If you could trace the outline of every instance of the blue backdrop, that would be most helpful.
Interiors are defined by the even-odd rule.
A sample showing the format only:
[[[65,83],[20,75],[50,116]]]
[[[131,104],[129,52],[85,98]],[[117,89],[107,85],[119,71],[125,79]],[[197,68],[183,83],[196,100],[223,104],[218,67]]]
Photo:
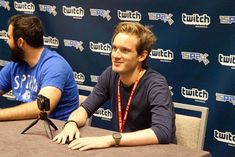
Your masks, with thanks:
[[[41,18],[44,24],[45,29],[44,44],[48,47],[55,50],[66,58],[73,68],[75,78],[79,87],[87,94],[97,82],[97,78],[105,68],[111,64],[110,56],[111,50],[111,39],[114,26],[121,21],[138,21],[145,25],[150,25],[158,38],[157,43],[152,51],[148,62],[151,67],[164,75],[167,79],[172,92],[174,101],[201,106],[205,106],[209,108],[209,113],[207,129],[204,150],[210,151],[214,157],[232,157],[235,153],[235,124],[232,119],[235,119],[235,83],[233,80],[235,77],[235,12],[235,1],[229,0],[215,0],[211,1],[197,0],[183,0],[179,1],[165,0],[160,0],[156,1],[150,0],[109,0],[99,0],[95,1],[91,0],[47,0],[49,1],[39,0],[35,1],[25,0],[10,1],[0,0],[0,66],[4,66],[9,60],[9,49],[6,41],[7,37],[6,35],[8,26],[7,22],[10,16],[16,14],[34,14]],[[94,120],[92,125],[110,129],[112,129],[112,113],[110,110],[110,104],[108,101],[103,107],[98,110],[94,116]],[[1,107],[5,107],[14,103],[8,99],[12,99],[12,94],[7,94],[5,98],[1,98]]]

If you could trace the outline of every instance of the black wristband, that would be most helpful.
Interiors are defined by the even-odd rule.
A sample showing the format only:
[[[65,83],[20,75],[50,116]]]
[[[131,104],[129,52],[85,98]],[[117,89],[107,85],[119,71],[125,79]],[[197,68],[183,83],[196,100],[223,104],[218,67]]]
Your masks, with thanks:
[[[73,120],[69,120],[67,121],[66,121],[62,128],[64,128],[66,124],[71,123],[69,122],[74,122],[76,124],[77,128],[79,128],[77,122]]]

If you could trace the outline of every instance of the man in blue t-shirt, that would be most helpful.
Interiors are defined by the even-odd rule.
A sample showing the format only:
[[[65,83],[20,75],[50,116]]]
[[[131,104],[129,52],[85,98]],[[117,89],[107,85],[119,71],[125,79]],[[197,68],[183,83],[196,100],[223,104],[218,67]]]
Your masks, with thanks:
[[[41,21],[36,16],[30,15],[15,15],[10,18],[8,30],[8,43],[11,50],[11,62],[4,67],[0,72],[0,95],[1,95],[12,90],[13,95],[15,96],[17,101],[19,101],[19,105],[2,109],[0,109],[0,121],[9,120],[16,120],[37,118],[40,111],[36,100],[38,95],[42,95],[50,99],[50,104],[49,117],[52,118],[66,121],[71,112],[73,112],[78,106],[78,91],[76,83],[74,79],[73,70],[63,57],[55,52],[43,47],[43,27]]]

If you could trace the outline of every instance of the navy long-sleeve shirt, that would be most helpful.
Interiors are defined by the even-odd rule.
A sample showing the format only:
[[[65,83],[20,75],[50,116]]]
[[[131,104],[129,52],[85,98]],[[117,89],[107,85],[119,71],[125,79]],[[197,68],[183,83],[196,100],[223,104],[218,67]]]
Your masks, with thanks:
[[[129,110],[124,130],[124,132],[130,132],[150,128],[153,130],[159,141],[159,143],[176,143],[175,130],[175,115],[173,106],[172,99],[166,79],[159,73],[155,71],[150,68],[147,68],[145,73],[139,82],[135,91]],[[98,82],[94,88],[93,92],[89,96],[83,104],[83,106],[88,113],[89,117],[104,103],[108,100],[111,99],[114,124],[115,130],[119,132],[118,114],[117,93],[117,89],[119,76],[117,73],[113,72],[111,67],[108,67],[101,75],[98,80]],[[122,111],[122,115],[124,115],[125,109],[132,89],[133,85],[126,87],[121,83],[120,89],[121,97]]]

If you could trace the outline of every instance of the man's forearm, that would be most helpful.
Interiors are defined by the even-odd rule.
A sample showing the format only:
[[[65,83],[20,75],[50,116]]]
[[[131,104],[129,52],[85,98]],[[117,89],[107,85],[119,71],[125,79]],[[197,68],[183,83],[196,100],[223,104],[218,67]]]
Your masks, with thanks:
[[[80,127],[84,126],[88,117],[86,110],[82,107],[80,107],[76,110],[69,116],[68,121],[71,120],[76,121],[78,127]]]
[[[120,145],[125,146],[129,146],[142,145],[155,144],[159,144],[158,139],[155,134],[151,128],[147,129],[146,129],[134,132],[127,133],[123,133],[122,136],[120,143]]]
[[[33,102],[22,104],[14,107],[6,108],[0,110],[0,121],[13,120],[31,119],[39,117],[38,116],[40,111],[38,108],[37,103],[38,102],[34,101]]]

